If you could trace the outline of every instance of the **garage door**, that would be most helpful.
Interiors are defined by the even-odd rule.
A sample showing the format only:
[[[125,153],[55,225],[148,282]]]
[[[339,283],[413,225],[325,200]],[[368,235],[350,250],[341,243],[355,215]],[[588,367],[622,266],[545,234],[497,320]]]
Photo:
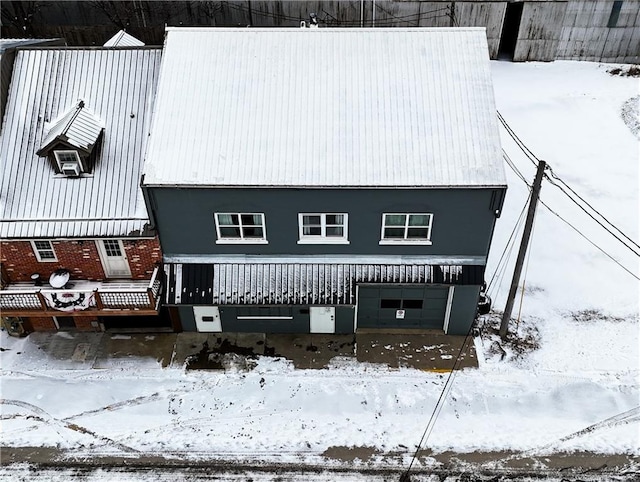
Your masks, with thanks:
[[[421,286],[417,287],[379,286],[360,286],[358,294],[357,328],[405,328],[428,329],[443,329],[449,289],[449,286]]]

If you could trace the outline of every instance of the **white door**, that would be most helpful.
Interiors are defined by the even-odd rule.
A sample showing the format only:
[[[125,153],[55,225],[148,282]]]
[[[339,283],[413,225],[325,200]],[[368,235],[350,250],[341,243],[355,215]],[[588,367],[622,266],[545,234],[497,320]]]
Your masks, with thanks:
[[[194,306],[193,310],[196,323],[197,332],[222,332],[221,322],[219,310],[218,306]]]
[[[310,333],[335,333],[335,307],[310,307]]]
[[[112,278],[117,277],[127,278],[131,276],[131,273],[125,251],[120,240],[107,239],[96,241],[99,251],[106,277]]]

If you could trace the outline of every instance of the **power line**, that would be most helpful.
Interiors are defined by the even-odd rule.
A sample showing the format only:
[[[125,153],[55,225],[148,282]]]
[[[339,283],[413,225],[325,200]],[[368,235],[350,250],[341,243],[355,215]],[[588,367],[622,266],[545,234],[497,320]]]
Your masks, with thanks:
[[[540,160],[524,143],[515,133],[506,121],[499,111],[497,111],[498,118],[507,132],[512,138],[518,146],[525,154],[537,169],[537,164]]]
[[[458,353],[455,359],[452,369],[447,378],[437,402],[432,412],[426,427],[423,433],[415,452],[407,469],[402,475],[400,481],[409,481],[409,474],[423,444],[426,444],[432,431],[446,399],[450,391],[456,376],[456,368],[459,363],[462,354],[470,339],[473,327],[473,323],[472,323],[465,337]]]
[[[637,255],[640,255],[640,253],[636,252],[632,247],[628,246],[625,242],[621,240],[582,206],[561,186],[555,182],[555,180],[559,181],[567,189],[582,202],[588,206],[589,208],[626,239],[636,248],[640,251],[640,245],[628,236],[598,211],[565,182],[550,169],[551,178],[547,176],[547,178],[551,184],[555,186],[559,189],[575,204],[611,234],[623,243]]]
[[[552,209],[545,203],[540,199],[540,203],[545,207],[553,214],[569,226],[582,237],[613,261],[617,264],[633,277],[640,281],[640,278],[628,269],[612,256],[605,251],[595,243],[586,236],[579,230],[569,222]]]
[[[487,293],[491,287],[493,282],[497,275],[503,260],[508,249],[510,253],[513,246],[511,243],[524,218],[524,214],[526,210],[530,198],[530,194],[528,200],[526,200],[519,216],[510,235],[500,258],[496,266],[496,269],[489,282],[487,286]],[[505,264],[506,267],[506,261]]]
[[[504,149],[503,150],[503,157],[509,166],[514,172],[528,187],[531,191],[532,186],[529,183],[524,176],[515,165],[515,164],[510,158]]]

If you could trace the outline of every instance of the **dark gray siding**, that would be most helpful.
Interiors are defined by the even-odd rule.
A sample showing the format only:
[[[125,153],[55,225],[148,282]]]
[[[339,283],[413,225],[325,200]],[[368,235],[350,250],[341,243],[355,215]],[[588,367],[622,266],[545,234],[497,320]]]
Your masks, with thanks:
[[[271,255],[297,255],[320,254],[486,256],[495,222],[495,210],[500,210],[505,189],[263,189],[149,188],[151,208],[156,222],[164,256],[189,255],[256,254]],[[384,212],[428,212],[433,214],[432,246],[380,246],[381,220]],[[265,212],[267,245],[216,245],[214,212]],[[298,245],[298,212],[345,212],[349,214],[349,245]]]
[[[195,319],[192,306],[178,306],[178,311],[183,331],[188,332],[193,332],[197,331]]]
[[[480,286],[455,286],[447,334],[454,335],[466,335],[468,332],[475,318],[480,290]]]

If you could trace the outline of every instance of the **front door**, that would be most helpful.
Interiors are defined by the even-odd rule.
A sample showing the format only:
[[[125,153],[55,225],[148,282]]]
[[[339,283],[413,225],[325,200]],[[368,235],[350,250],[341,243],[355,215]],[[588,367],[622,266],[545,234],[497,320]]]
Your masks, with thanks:
[[[131,277],[131,273],[125,251],[120,240],[107,239],[96,241],[98,246],[106,278],[127,278]]]
[[[198,332],[222,332],[221,321],[219,309],[217,306],[194,306],[193,310],[196,326]]]
[[[335,333],[335,307],[310,307],[310,333]]]

